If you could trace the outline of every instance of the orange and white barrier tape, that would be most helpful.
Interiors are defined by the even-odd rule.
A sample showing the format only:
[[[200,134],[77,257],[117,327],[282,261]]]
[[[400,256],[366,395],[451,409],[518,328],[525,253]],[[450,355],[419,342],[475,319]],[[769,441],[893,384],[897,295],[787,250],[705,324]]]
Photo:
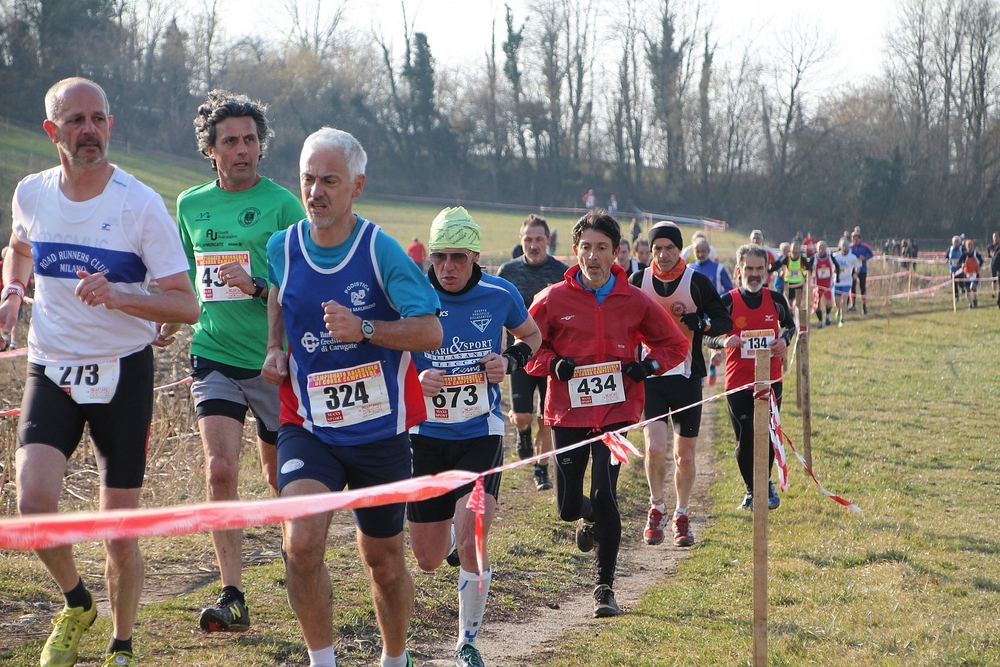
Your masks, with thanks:
[[[350,491],[252,501],[230,501],[203,503],[194,505],[144,509],[29,515],[0,521],[0,548],[23,550],[55,547],[83,541],[178,535],[204,531],[248,528],[335,510],[368,507],[393,503],[418,501],[434,497],[476,481],[480,474],[466,471],[454,470],[432,476],[426,476]]]
[[[861,509],[850,501],[830,492],[821,484],[804,458],[798,451],[791,440],[782,430],[773,390],[770,395],[770,425],[769,429],[771,441],[774,448],[776,465],[779,461],[779,456],[781,462],[778,466],[779,478],[779,486],[783,492],[787,487],[787,466],[785,462],[785,453],[782,444],[787,443],[819,490],[828,497],[847,508],[856,513],[861,513]]]

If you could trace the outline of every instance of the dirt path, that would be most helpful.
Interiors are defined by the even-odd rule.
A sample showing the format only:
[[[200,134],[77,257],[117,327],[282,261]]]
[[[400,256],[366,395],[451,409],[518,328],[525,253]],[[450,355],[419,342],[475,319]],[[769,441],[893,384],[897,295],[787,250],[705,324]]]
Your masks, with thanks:
[[[577,591],[566,591],[568,596],[549,606],[538,607],[531,619],[493,623],[487,618],[478,642],[488,667],[531,667],[538,664],[540,656],[559,651],[561,637],[566,633],[599,624],[614,623],[613,619],[592,619],[593,601],[590,587]],[[615,588],[616,601],[627,612],[650,587],[667,578],[691,549],[672,546],[669,537],[663,544],[653,547],[643,544],[641,534],[644,519],[633,517],[630,528],[626,520],[616,575]],[[709,487],[716,475],[714,414],[719,402],[711,402],[703,410],[702,427],[696,456],[697,474],[692,501],[692,529],[698,539],[704,534],[709,515],[707,498]],[[450,656],[454,650],[454,639],[449,635],[448,643],[415,647],[420,653],[438,656]],[[453,659],[436,658],[432,660],[415,660],[416,667],[454,667]],[[672,487],[672,464],[668,464],[668,486]],[[629,465],[643,465],[640,461],[631,461]]]

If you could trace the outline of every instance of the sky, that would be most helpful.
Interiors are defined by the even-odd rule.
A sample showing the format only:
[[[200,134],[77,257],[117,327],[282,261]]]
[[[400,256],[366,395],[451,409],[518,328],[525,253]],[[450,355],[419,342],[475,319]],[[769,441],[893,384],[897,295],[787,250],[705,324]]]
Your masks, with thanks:
[[[719,53],[724,60],[737,60],[749,38],[766,51],[774,48],[774,36],[786,32],[793,26],[808,28],[818,27],[822,35],[831,41],[831,56],[818,74],[828,87],[846,83],[861,83],[865,78],[879,74],[883,56],[884,34],[890,26],[895,10],[895,0],[702,0],[719,44]],[[496,20],[498,54],[504,30],[504,4],[510,4],[519,25],[527,15],[530,0],[405,0],[406,17],[413,31],[427,34],[432,53],[439,67],[455,67],[469,63],[481,63],[489,46],[492,26]],[[400,0],[346,0],[345,24],[364,30],[378,29],[398,50],[402,48],[403,18]],[[222,0],[222,11],[227,31],[232,37],[250,33],[265,33],[276,23],[275,14],[285,4],[280,0],[260,0],[252,4],[257,11],[247,12],[242,0]],[[675,6],[681,9],[694,5],[693,0],[674,1]],[[335,0],[321,0],[328,8],[340,5]],[[186,0],[191,7],[197,8],[203,0]],[[602,17],[603,26],[613,23],[613,17]],[[313,0],[299,0],[304,5],[312,5]],[[612,0],[603,4],[613,6]]]

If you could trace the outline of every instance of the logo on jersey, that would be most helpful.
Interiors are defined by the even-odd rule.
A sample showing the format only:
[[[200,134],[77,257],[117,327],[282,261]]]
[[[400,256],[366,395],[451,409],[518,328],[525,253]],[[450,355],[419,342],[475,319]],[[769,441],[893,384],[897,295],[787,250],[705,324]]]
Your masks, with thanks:
[[[765,315],[765,319],[764,317],[765,322],[773,322],[774,320],[774,316],[772,315]]]
[[[300,341],[301,345],[308,353],[312,353],[319,346],[320,340],[311,332],[306,332],[302,337]]]
[[[747,324],[746,316],[739,316],[734,319],[734,326],[739,329],[745,329]]]
[[[675,318],[679,318],[687,313],[686,306],[683,302],[675,301],[670,306],[670,312]]]
[[[479,309],[474,311],[469,321],[481,332],[485,332],[486,329],[490,324],[492,320],[492,315],[489,310]]]
[[[244,227],[250,227],[257,223],[261,216],[261,211],[255,207],[249,207],[241,211],[237,218],[240,225]]]
[[[104,231],[110,231],[112,224],[111,222],[103,222],[101,226],[101,230]]]
[[[366,305],[367,299],[371,288],[365,283],[361,281],[357,281],[348,285],[344,292],[348,297],[353,308],[358,308]]]
[[[575,315],[571,315],[567,316],[564,316],[560,318],[561,320],[565,321],[569,321],[575,317]]]
[[[198,214],[196,218],[196,222],[208,221],[212,218],[210,212],[206,211]]]

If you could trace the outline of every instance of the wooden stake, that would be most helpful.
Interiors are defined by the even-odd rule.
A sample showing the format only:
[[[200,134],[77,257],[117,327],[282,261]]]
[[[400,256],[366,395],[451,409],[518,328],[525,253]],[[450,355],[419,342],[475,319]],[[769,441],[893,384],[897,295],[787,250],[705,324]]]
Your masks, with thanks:
[[[768,574],[767,560],[768,509],[767,504],[770,443],[769,439],[770,349],[756,350],[756,375],[754,411],[753,554],[753,667],[767,667]]]

